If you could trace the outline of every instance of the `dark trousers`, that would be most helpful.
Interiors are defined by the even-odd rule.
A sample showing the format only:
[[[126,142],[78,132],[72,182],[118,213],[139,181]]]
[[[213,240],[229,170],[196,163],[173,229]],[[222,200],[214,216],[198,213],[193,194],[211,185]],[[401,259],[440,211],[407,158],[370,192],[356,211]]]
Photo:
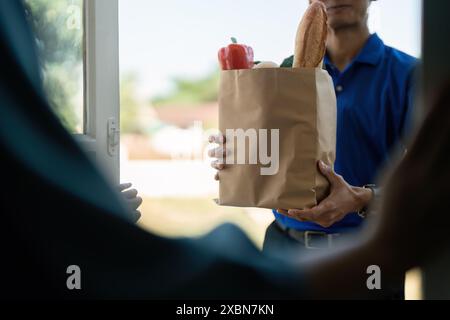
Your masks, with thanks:
[[[276,221],[267,228],[263,248],[263,252],[269,255],[276,256],[282,255],[284,253],[292,253],[293,250],[298,254],[307,254],[309,250],[306,247],[304,242],[294,239],[284,230],[280,227]],[[405,300],[405,293],[404,289],[405,285],[405,279],[402,277],[391,284],[387,295],[382,299],[389,300]]]
[[[268,228],[266,232],[263,247],[263,252],[268,254],[275,255],[279,254],[280,252],[296,250],[300,251],[307,250],[304,243],[299,242],[291,237],[283,230],[281,228],[275,220]]]

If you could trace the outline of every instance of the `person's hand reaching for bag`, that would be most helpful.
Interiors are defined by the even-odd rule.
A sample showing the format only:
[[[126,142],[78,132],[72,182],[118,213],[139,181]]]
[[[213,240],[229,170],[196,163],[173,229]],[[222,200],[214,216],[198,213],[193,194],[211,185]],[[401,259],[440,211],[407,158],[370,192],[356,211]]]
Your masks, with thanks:
[[[141,206],[143,202],[142,198],[138,196],[138,191],[135,189],[131,189],[132,185],[131,183],[127,183],[119,185],[118,189],[121,193],[129,209],[131,214],[134,222],[138,222],[141,217],[141,212],[137,209]]]
[[[215,176],[215,180],[218,181],[220,180],[220,176],[219,172],[225,169],[225,158],[227,154],[226,145],[226,137],[222,135],[214,135],[209,137],[209,142],[212,144],[216,144],[220,145],[217,148],[213,149],[208,152],[209,156],[218,159],[211,163],[211,166],[218,171]]]

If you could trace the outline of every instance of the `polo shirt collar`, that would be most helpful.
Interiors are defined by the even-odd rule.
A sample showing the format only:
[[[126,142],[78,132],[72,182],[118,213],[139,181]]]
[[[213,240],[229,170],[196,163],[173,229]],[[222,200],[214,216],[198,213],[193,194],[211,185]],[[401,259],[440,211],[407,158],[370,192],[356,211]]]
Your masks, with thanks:
[[[358,63],[369,64],[374,66],[378,64],[383,56],[384,50],[384,44],[382,40],[378,37],[379,36],[375,33],[370,36],[365,45],[361,51],[358,55],[353,61],[353,63],[358,62]],[[333,66],[333,65],[329,58],[327,54],[325,57],[325,64],[328,66]]]

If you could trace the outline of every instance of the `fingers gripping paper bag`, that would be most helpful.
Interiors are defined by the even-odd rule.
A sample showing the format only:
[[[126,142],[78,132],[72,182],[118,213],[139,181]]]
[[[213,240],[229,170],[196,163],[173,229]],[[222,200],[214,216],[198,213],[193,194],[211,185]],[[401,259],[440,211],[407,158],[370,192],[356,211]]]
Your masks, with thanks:
[[[220,195],[219,204],[227,206],[292,209],[316,206],[329,193],[329,183],[319,172],[317,162],[321,160],[332,166],[335,160],[336,136],[336,98],[332,80],[326,71],[319,68],[324,52],[316,54],[315,58],[307,55],[303,58],[299,57],[297,48],[293,68],[270,68],[222,71],[221,76],[219,103],[220,132],[225,135],[228,154],[224,159],[228,168],[220,172]],[[313,62],[313,67],[307,64],[320,55],[318,62]],[[301,64],[306,67],[294,67]],[[308,13],[302,21],[303,24]]]

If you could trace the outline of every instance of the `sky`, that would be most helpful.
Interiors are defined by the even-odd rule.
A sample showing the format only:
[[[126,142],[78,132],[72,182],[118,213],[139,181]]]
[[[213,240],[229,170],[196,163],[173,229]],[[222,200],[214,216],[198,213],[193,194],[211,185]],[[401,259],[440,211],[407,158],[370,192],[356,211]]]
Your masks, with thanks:
[[[119,0],[120,50],[120,64],[122,73],[135,73],[139,80],[138,94],[145,99],[171,91],[171,79],[176,77],[195,78],[204,76],[217,68],[217,53],[220,48],[229,44],[231,37],[236,37],[239,42],[252,46],[255,52],[255,60],[269,60],[279,63],[293,52],[295,36],[298,24],[307,6],[307,0],[241,0]],[[386,43],[415,56],[420,56],[420,0],[380,0],[373,3],[370,12],[370,26],[372,32],[377,32]]]

